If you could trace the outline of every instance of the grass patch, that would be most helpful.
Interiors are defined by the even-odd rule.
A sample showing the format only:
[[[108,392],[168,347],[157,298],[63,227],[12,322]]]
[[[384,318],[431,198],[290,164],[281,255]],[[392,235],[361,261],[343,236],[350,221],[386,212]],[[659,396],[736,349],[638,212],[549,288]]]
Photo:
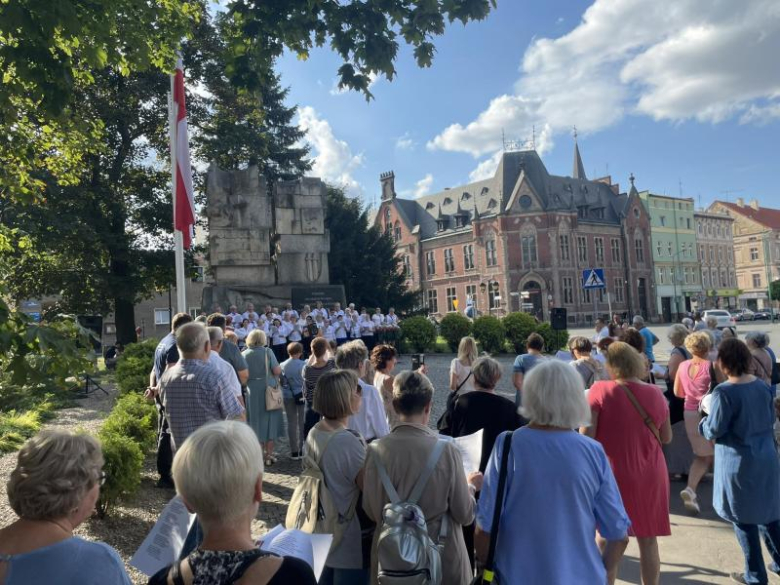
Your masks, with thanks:
[[[8,384],[2,384],[0,391],[0,455],[17,450],[29,438],[39,431],[43,423],[53,418],[57,409],[72,406],[73,400],[67,391],[49,385],[27,386],[15,386]]]
[[[37,410],[20,413],[14,411],[0,414],[0,453],[5,453],[13,451],[21,447],[23,443],[40,429],[42,421],[42,416]]]

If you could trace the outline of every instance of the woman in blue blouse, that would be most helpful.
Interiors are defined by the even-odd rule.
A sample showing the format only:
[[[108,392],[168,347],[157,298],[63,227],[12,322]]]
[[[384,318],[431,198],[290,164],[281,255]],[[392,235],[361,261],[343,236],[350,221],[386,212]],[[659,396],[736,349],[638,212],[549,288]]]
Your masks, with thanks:
[[[89,542],[73,535],[73,530],[93,513],[104,476],[102,471],[103,459],[99,443],[92,437],[62,432],[43,431],[25,443],[18,455],[18,463],[11,475],[7,488],[10,505],[20,518],[0,532],[0,583],[7,585],[24,585],[50,583],[77,583],[81,585],[131,585],[117,551],[102,543]]]
[[[780,575],[780,468],[774,442],[773,427],[775,416],[772,389],[766,383],[747,372],[751,362],[751,350],[741,341],[733,338],[722,341],[719,350],[718,365],[728,379],[712,391],[709,405],[705,404],[708,415],[700,423],[700,432],[706,439],[715,440],[715,454],[713,506],[720,516],[733,524],[737,538],[745,557],[745,573],[732,573],[732,580],[739,583],[764,584],[768,582],[763,560],[759,535],[763,537],[772,557],[769,570]]]
[[[499,583],[557,584],[580,583],[614,583],[618,564],[628,542],[627,531],[630,524],[611,467],[601,444],[572,430],[590,423],[590,409],[585,398],[582,378],[574,369],[559,361],[549,360],[535,366],[523,384],[521,413],[531,421],[527,426],[515,431],[511,439],[505,495],[500,520],[495,557],[495,568]],[[478,558],[484,562],[490,540],[504,440],[505,433],[498,437],[487,466],[478,507],[475,546]],[[597,526],[602,539],[602,551],[596,544]]]

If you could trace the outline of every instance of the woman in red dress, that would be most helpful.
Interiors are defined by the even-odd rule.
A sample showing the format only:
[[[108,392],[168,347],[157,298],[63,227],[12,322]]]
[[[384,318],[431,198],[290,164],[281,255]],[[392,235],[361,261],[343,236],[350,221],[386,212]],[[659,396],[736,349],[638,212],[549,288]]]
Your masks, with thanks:
[[[613,342],[607,350],[606,364],[613,380],[597,382],[589,389],[588,398],[592,413],[592,426],[580,430],[601,443],[611,464],[626,510],[631,521],[630,535],[636,537],[639,546],[642,581],[643,585],[658,585],[660,577],[660,560],[656,537],[670,535],[669,506],[669,485],[666,467],[661,445],[671,441],[672,435],[667,402],[659,388],[641,381],[645,368],[643,357],[634,349],[624,342]]]

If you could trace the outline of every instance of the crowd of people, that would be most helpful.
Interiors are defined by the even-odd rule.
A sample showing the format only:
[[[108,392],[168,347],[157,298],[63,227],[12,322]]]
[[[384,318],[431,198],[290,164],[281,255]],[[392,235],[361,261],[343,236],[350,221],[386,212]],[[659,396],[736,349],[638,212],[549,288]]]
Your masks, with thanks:
[[[277,462],[276,442],[286,430],[291,459],[302,461],[301,482],[292,497],[287,518],[335,535],[319,584],[332,585],[411,583],[425,573],[436,584],[468,584],[483,568],[495,573],[499,583],[614,583],[629,538],[637,538],[642,584],[659,584],[661,562],[657,538],[670,535],[670,447],[685,440],[692,452],[680,501],[692,515],[700,511],[697,485],[714,464],[713,508],[732,525],[745,558],[745,569],[731,575],[738,583],[767,583],[767,570],[780,575],[780,473],[775,442],[777,364],[765,334],[749,333],[744,341],[719,331],[681,324],[668,330],[673,350],[666,368],[657,364],[653,348],[659,341],[642,319],[598,321],[593,337],[572,336],[567,352],[547,356],[542,336],[531,334],[512,368],[514,401],[495,393],[504,372],[495,358],[479,354],[474,338],[463,338],[450,367],[446,412],[432,425],[434,387],[424,365],[413,371],[394,372],[399,357],[391,344],[367,343],[363,336],[330,339],[319,330],[310,340],[280,338],[272,311],[243,337],[244,351],[229,339],[234,316],[214,313],[201,324],[179,313],[156,352],[147,395],[159,407],[158,458],[160,485],[174,487],[196,518],[178,561],[151,578],[150,583],[316,583],[311,567],[297,560],[260,552],[252,538],[251,524],[261,504],[265,469]],[[91,514],[104,476],[99,444],[84,435],[45,431],[24,445],[8,486],[9,500],[20,519],[0,532],[0,581],[9,585],[37,582],[130,583],[118,555],[110,547],[73,537],[73,529]],[[452,439],[483,431],[479,469],[466,469]],[[762,562],[761,537],[773,557],[768,568]],[[302,314],[279,314],[278,323],[299,322]],[[318,306],[302,320],[325,318]],[[319,481],[317,498],[301,489]],[[342,318],[353,320],[353,307]]]

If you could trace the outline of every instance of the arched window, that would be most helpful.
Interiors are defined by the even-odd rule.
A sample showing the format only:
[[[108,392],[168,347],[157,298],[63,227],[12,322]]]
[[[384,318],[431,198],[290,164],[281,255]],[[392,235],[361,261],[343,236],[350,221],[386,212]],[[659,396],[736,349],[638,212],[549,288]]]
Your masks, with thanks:
[[[396,221],[394,228],[394,237],[395,241],[400,241],[402,237],[402,231],[401,229],[400,222]]]

